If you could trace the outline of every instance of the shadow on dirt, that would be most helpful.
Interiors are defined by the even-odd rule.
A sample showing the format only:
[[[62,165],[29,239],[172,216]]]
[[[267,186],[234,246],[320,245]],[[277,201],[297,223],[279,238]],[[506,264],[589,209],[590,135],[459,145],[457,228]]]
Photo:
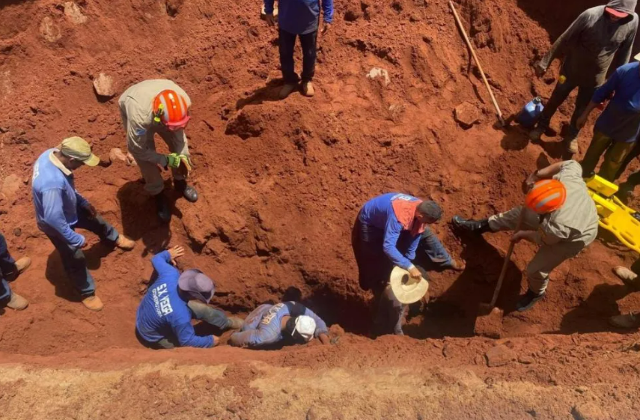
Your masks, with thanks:
[[[591,7],[601,5],[606,3],[606,1],[598,0],[575,0],[562,2],[562,7],[557,7],[559,2],[552,0],[542,0],[538,1],[522,0],[517,0],[517,6],[527,14],[532,19],[538,22],[542,28],[546,30],[549,34],[551,42],[555,41],[583,11]]]
[[[142,240],[144,247],[141,257],[145,257],[150,253],[155,254],[167,248],[171,238],[170,224],[161,223],[156,214],[155,201],[144,190],[144,183],[139,180],[128,182],[119,189],[117,196],[121,207],[123,234],[135,241]],[[171,180],[166,180],[164,194],[169,200],[173,217],[181,218],[182,214],[175,206],[175,202],[180,198],[180,194],[173,189]]]
[[[608,323],[608,318],[619,314],[617,301],[635,291],[628,286],[619,284],[600,284],[595,287],[589,297],[578,306],[564,315],[558,332],[562,334],[605,332],[617,330]]]
[[[268,82],[267,85],[256,90],[246,98],[239,99],[236,103],[236,111],[239,111],[249,105],[260,105],[266,102],[271,102],[280,101],[279,94],[279,88],[283,86],[284,83],[282,79],[273,79]]]
[[[66,273],[59,253],[55,248],[48,258],[45,276],[50,283],[55,286],[55,295],[72,302],[80,302],[81,299],[72,282]],[[101,259],[105,257],[115,249],[114,246],[98,242],[93,245],[89,248],[83,251],[85,258],[87,268],[91,270],[98,270],[101,266]]]
[[[422,321],[418,324],[410,324],[405,326],[405,334],[417,338],[467,337],[474,336],[475,321],[478,314],[479,304],[490,302],[504,259],[504,254],[491,245],[481,236],[466,235],[461,237],[464,247],[461,256],[466,263],[466,268],[457,278],[451,286],[438,297],[430,300],[424,308]],[[509,263],[507,273],[496,305],[505,310],[505,315],[514,310],[520,293],[522,274],[514,263]]]

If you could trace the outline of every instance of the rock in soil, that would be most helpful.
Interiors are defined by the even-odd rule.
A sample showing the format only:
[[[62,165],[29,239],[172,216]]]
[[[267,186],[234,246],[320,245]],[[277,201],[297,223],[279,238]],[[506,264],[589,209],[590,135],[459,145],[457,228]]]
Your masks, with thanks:
[[[516,355],[514,351],[503,345],[497,345],[486,352],[485,356],[489,367],[496,367],[503,366],[507,364],[516,359]]]
[[[581,403],[574,406],[571,413],[575,420],[609,420],[612,418],[606,414],[600,407],[593,403]]]
[[[478,122],[480,118],[480,112],[478,107],[468,102],[464,102],[456,107],[454,110],[454,114],[455,120],[459,123],[462,128],[467,129],[471,128],[474,124]]]
[[[93,84],[96,94],[100,97],[106,98],[110,98],[116,95],[116,90],[114,81],[112,77],[107,75],[101,72],[98,77],[93,80]]]
[[[13,201],[15,199],[18,192],[20,188],[21,182],[20,178],[14,174],[9,174],[4,180],[2,184],[0,191],[9,201]]]

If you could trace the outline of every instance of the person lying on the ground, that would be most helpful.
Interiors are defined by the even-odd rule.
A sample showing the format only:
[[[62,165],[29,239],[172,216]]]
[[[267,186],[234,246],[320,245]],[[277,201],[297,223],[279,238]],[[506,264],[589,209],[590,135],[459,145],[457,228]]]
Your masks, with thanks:
[[[102,241],[126,251],[133,249],[135,242],[121,234],[110,224],[100,216],[96,208],[75,189],[73,171],[85,166],[95,167],[101,160],[93,154],[90,145],[80,137],[66,138],[57,148],[47,150],[39,156],[33,167],[32,192],[38,228],[47,235],[59,253],[66,273],[80,295],[84,306],[93,311],[100,311],[103,307],[102,301],[96,296],[94,279],[88,271],[83,250],[88,245],[85,237],[74,231],[78,228],[89,230],[99,236]]]
[[[592,141],[581,163],[584,177],[589,178],[595,169],[601,156],[605,154],[603,162],[599,170],[599,176],[611,182],[615,180],[619,170],[627,156],[632,150],[640,131],[640,63],[634,62],[620,67],[616,70],[605,84],[596,91],[589,105],[577,121],[577,127],[582,128],[585,124],[591,112],[606,99],[612,97],[605,110],[601,113],[596,122]]]
[[[5,307],[16,310],[22,310],[27,308],[29,302],[25,298],[12,291],[9,285],[8,281],[15,278],[30,266],[31,262],[30,257],[23,257],[17,260],[13,259],[8,250],[7,244],[4,236],[0,233],[0,308]]]
[[[422,238],[423,248],[429,258],[433,258],[443,263],[449,262],[450,266],[456,269],[463,269],[464,265],[454,262],[435,235],[429,235],[427,225],[435,223],[442,217],[442,209],[433,201],[424,201],[409,195],[397,193],[388,193],[376,197],[365,203],[358,215],[352,231],[352,245],[359,272],[359,285],[364,290],[372,290],[374,297],[374,320],[373,331],[374,335],[394,333],[402,336],[402,321],[406,306],[397,301],[389,290],[389,277],[395,265],[409,271],[412,278],[421,278],[426,272],[414,263],[417,248]]]
[[[159,349],[168,349],[176,347],[190,347],[211,348],[218,344],[219,338],[214,335],[208,336],[197,336],[191,322],[192,318],[204,321],[222,331],[229,329],[239,329],[244,321],[235,317],[229,317],[223,312],[208,305],[214,294],[214,282],[198,269],[185,270],[182,275],[175,266],[175,259],[184,255],[183,247],[177,246],[153,256],[152,264],[159,277],[149,288],[142,300],[137,311],[136,322],[136,334],[141,343],[150,348]]]
[[[587,106],[596,88],[604,83],[609,67],[613,62],[613,68],[617,68],[629,62],[638,24],[638,17],[635,11],[637,0],[610,0],[606,6],[596,6],[584,11],[558,39],[540,61],[534,64],[535,73],[541,77],[555,58],[563,58],[563,63],[560,71],[561,77],[545,107],[537,127],[530,132],[531,140],[538,140],[549,126],[551,119],[559,107],[576,87],[579,89],[567,134],[564,139],[568,152],[575,155],[579,150],[577,138],[580,128],[577,124],[577,120]]]
[[[640,271],[640,260],[637,260],[631,267],[631,269],[620,266],[615,267],[613,271],[632,291],[636,291],[640,290],[640,278],[638,274]],[[608,322],[614,327],[626,329],[640,328],[640,308],[637,307],[638,311],[630,312],[628,313],[610,317]]]
[[[190,119],[189,112],[191,105],[191,100],[185,91],[172,81],[163,79],[143,81],[128,88],[120,97],[118,102],[121,116],[127,137],[128,153],[126,157],[129,164],[132,155],[145,181],[145,190],[154,198],[157,214],[162,222],[168,223],[172,217],[168,199],[163,195],[164,184],[160,168],[171,168],[175,189],[189,202],[197,202],[198,194],[195,188],[186,182],[191,168],[189,148],[185,130]],[[154,139],[156,132],[167,145],[171,153],[166,155],[157,152]]]
[[[290,301],[274,305],[264,304],[255,309],[246,319],[240,331],[232,334],[229,341],[231,346],[256,348],[277,343],[284,340],[286,344],[306,343],[314,338],[318,338],[322,344],[330,344],[326,323],[312,311],[299,303]]]
[[[454,216],[452,223],[456,229],[476,234],[501,231],[514,230],[523,211],[524,213],[521,230],[512,236],[512,241],[517,242],[523,239],[540,246],[538,251],[526,269],[529,287],[525,295],[521,297],[517,305],[517,311],[524,311],[530,308],[538,301],[544,297],[549,279],[549,273],[563,262],[577,255],[595,239],[598,231],[598,217],[595,205],[588,193],[586,185],[582,177],[582,168],[578,162],[570,160],[555,163],[530,175],[525,183],[527,194],[525,201],[526,207],[518,206],[509,211],[480,220],[465,219],[459,216]]]

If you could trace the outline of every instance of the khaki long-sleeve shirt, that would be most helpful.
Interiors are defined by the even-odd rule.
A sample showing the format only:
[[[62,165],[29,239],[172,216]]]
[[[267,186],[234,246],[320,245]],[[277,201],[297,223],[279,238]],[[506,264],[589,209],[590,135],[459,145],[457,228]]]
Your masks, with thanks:
[[[153,121],[153,103],[155,98],[161,91],[169,89],[174,90],[186,100],[187,107],[191,107],[191,100],[185,91],[172,81],[164,79],[155,79],[141,82],[130,87],[119,97],[119,107],[127,135],[127,147],[136,160],[146,161],[166,166],[166,156],[155,152],[154,134],[159,133],[165,136],[171,135],[181,139],[185,136],[184,130],[170,132],[161,124]]]

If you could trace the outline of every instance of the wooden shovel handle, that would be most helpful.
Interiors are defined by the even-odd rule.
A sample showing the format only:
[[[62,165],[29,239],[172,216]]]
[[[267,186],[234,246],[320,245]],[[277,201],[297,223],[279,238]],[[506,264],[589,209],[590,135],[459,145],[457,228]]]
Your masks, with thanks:
[[[467,45],[479,70],[484,83],[489,93],[494,106],[496,110],[498,119],[501,125],[504,126],[505,122],[503,116],[493,92],[491,87],[488,82],[480,62],[470,41],[455,7],[452,1],[448,1],[454,15],[456,21],[463,35]]]
[[[515,246],[515,242],[510,241],[510,243],[498,280],[490,305],[491,307],[495,306],[508,266]],[[514,233],[519,232],[522,226],[525,214],[526,209],[523,205],[520,214]]]

